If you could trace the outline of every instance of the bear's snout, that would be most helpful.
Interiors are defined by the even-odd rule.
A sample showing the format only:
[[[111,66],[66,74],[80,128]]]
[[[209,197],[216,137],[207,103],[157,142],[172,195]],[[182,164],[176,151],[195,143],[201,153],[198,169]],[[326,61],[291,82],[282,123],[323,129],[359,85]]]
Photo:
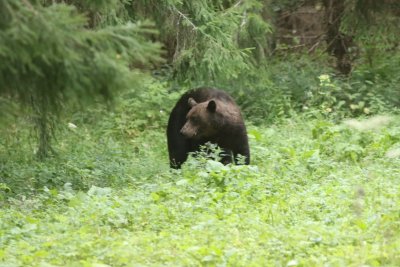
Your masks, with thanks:
[[[180,132],[181,135],[186,136],[187,135],[187,131],[186,128],[187,128],[185,124],[181,129]]]
[[[186,124],[185,124],[180,131],[180,135],[181,134],[187,138],[192,138],[196,137],[197,133],[196,130]]]

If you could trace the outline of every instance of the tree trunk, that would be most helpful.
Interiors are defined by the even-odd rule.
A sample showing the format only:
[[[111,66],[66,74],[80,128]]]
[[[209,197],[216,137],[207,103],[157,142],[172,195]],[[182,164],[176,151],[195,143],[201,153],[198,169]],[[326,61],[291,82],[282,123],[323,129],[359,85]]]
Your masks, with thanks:
[[[347,51],[348,44],[351,42],[351,37],[345,35],[340,32],[341,21],[345,7],[345,0],[323,0],[325,8],[325,12],[326,24],[327,27],[326,32],[326,39],[328,46],[327,50],[331,54],[337,59],[337,63],[336,67],[342,74],[347,75],[351,72],[351,61]]]
[[[33,114],[31,115],[33,120],[34,126],[37,136],[38,142],[38,146],[36,154],[39,160],[43,160],[47,158],[51,155],[55,153],[51,145],[51,136],[53,129],[52,120],[49,118],[50,114],[48,108],[48,102],[42,99],[38,99],[38,97],[31,95],[31,103]]]

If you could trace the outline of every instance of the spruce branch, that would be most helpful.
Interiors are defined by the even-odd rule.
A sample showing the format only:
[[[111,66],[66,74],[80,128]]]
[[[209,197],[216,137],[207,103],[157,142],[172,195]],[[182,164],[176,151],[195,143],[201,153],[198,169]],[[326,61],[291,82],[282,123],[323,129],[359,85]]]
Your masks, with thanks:
[[[180,11],[174,6],[173,9],[178,13],[180,17],[184,18],[192,27],[192,30],[197,31],[198,29],[198,27],[184,14]]]

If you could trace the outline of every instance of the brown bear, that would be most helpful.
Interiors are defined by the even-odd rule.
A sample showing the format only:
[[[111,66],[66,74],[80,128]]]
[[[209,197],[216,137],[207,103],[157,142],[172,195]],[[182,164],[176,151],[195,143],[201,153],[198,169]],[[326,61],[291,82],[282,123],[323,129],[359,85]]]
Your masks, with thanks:
[[[225,164],[232,163],[232,157],[237,165],[239,154],[245,157],[244,164],[250,164],[250,154],[246,129],[240,110],[232,97],[225,92],[217,89],[204,87],[191,90],[185,93],[178,101],[172,111],[169,118],[167,130],[167,136],[170,164],[171,168],[180,168],[182,164],[186,161],[189,153],[198,151],[201,146],[208,142],[218,145],[223,151],[221,162]]]

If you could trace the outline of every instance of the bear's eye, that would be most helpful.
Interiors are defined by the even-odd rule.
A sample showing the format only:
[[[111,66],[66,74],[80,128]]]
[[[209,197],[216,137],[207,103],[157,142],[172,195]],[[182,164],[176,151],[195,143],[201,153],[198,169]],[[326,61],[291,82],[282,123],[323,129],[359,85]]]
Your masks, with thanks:
[[[199,123],[199,121],[200,121],[198,117],[192,117],[191,120],[193,123]]]

